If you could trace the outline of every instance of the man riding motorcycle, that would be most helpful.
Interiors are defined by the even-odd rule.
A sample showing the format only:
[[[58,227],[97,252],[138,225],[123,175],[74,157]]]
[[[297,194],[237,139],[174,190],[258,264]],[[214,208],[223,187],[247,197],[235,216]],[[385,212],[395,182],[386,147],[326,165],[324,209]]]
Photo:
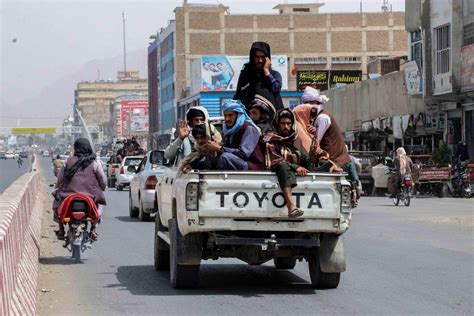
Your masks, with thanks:
[[[103,209],[106,204],[104,192],[106,186],[107,180],[101,165],[96,159],[96,157],[88,140],[84,138],[78,138],[74,144],[74,155],[68,158],[65,164],[61,169],[57,177],[56,190],[53,194],[56,198],[56,202],[53,206],[54,214],[54,219],[59,225],[59,229],[56,233],[59,239],[63,239],[65,234],[64,226],[58,218],[58,213],[57,208],[68,195],[75,193],[85,194],[91,197],[98,206],[99,215],[102,215]],[[97,223],[92,223],[91,228],[90,235],[93,240],[97,240],[97,234],[96,229]]]

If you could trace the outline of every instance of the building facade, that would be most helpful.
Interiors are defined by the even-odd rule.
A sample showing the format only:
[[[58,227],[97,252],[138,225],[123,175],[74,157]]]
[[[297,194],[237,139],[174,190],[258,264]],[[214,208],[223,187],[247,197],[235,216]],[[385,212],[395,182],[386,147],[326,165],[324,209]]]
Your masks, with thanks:
[[[92,127],[94,132],[93,138],[101,142],[105,140],[109,140],[114,137],[113,122],[113,106],[117,97],[131,95],[135,95],[148,96],[148,84],[146,79],[140,79],[138,71],[126,71],[128,72],[118,71],[117,81],[107,81],[103,80],[78,83],[75,92],[75,100],[74,107],[81,112],[86,125]],[[74,111],[76,125],[80,123],[79,122],[76,111]]]
[[[360,71],[363,79],[367,78],[367,63],[378,58],[407,55],[404,12],[358,13],[319,13],[319,8],[324,4],[284,4],[276,6],[277,14],[253,15],[231,14],[228,7],[221,5],[195,5],[186,3],[175,9],[175,20],[171,21],[167,28],[162,30],[157,39],[160,44],[160,94],[161,132],[169,132],[174,125],[177,117],[176,109],[178,101],[191,95],[191,85],[192,77],[191,64],[202,56],[209,55],[248,56],[251,44],[256,41],[264,41],[270,44],[273,55],[286,55],[288,68],[288,91],[297,91],[297,71],[321,70],[344,71]]]
[[[406,30],[408,31],[409,59],[415,61],[420,70],[423,84],[421,93],[418,97],[423,99],[428,112],[436,113],[437,119],[433,119],[437,141],[443,140],[454,149],[456,144],[461,141],[468,143],[471,157],[474,156],[472,120],[474,82],[473,78],[474,46],[474,3],[470,0],[406,0]]]

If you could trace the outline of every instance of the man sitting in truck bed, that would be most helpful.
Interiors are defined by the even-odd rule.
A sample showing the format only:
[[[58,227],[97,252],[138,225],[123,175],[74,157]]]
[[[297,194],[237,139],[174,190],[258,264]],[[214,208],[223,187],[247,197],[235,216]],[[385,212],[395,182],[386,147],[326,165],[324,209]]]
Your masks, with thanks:
[[[220,170],[264,170],[264,157],[261,149],[258,145],[260,137],[260,132],[253,121],[248,115],[244,107],[240,101],[236,100],[226,100],[223,105],[223,109],[225,124],[223,128],[224,134],[224,146],[213,140],[208,141],[208,150],[220,153],[217,167]]]
[[[271,132],[264,135],[262,140],[265,147],[265,162],[266,168],[276,173],[278,180],[288,211],[288,217],[293,218],[302,216],[305,213],[297,207],[292,196],[292,190],[297,184],[296,175],[300,176],[304,176],[309,172],[310,164],[310,159],[308,153],[304,150],[298,150],[294,145],[297,136],[294,115],[289,109],[283,109],[277,112],[275,126],[276,124],[276,132]]]

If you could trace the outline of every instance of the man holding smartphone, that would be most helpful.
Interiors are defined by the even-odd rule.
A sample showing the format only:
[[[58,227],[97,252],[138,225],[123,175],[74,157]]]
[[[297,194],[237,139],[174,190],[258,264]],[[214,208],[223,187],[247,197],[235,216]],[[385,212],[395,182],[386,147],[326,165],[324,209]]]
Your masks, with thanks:
[[[256,42],[252,44],[249,56],[249,62],[245,64],[240,74],[234,99],[242,102],[248,110],[256,95],[260,95],[264,97],[272,103],[277,111],[284,107],[280,93],[282,85],[282,77],[279,72],[271,68],[271,56],[269,43],[261,42]]]

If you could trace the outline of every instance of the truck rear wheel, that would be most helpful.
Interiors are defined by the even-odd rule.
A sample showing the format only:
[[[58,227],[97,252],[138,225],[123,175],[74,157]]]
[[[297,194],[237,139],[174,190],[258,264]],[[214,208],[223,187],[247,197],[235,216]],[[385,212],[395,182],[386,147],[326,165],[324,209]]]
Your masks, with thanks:
[[[181,234],[178,227],[176,219],[170,219],[168,223],[168,227],[170,234],[170,281],[173,288],[193,288],[198,286],[199,280],[199,271],[200,265],[184,265],[178,263],[178,248],[182,247],[183,239],[184,238]]]
[[[337,288],[340,280],[340,272],[334,273],[328,273],[322,272],[320,266],[319,253],[317,250],[315,253],[308,261],[309,272],[312,284],[313,287],[317,289],[328,289]]]
[[[273,259],[274,263],[276,269],[286,269],[290,270],[294,268],[296,264],[296,257],[291,256],[289,257],[276,257]]]
[[[170,249],[168,244],[157,235],[160,230],[161,232],[165,231],[160,219],[158,212],[155,218],[155,224],[154,247],[154,266],[156,270],[170,270]]]

